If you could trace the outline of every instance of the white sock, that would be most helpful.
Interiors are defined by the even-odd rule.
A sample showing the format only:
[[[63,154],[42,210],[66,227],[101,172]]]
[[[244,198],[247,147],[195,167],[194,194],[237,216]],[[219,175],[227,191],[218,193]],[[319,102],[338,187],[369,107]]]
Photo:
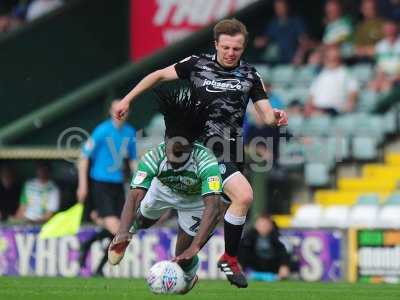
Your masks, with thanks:
[[[225,213],[224,220],[227,222],[233,225],[238,225],[236,226],[243,225],[244,225],[246,220],[246,216],[235,216],[230,213],[228,211]]]

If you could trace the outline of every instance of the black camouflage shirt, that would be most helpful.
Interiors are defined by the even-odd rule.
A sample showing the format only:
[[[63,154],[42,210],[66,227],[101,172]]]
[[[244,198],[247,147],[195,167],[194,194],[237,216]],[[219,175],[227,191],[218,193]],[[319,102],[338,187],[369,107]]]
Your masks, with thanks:
[[[242,132],[243,121],[249,99],[254,102],[268,98],[262,84],[261,79],[254,67],[242,61],[237,67],[229,69],[225,68],[218,63],[215,55],[203,55],[197,56],[193,55],[175,64],[175,69],[179,78],[189,80],[195,89],[199,89],[199,94],[202,95],[202,101],[209,101],[211,106],[211,112],[210,117],[206,124],[206,130],[203,138],[207,138],[216,135],[228,139],[231,137],[241,136]]]

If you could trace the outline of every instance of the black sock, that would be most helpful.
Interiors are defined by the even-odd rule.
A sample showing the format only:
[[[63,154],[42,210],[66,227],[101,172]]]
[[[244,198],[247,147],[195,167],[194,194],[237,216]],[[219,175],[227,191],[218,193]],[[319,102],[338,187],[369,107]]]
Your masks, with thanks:
[[[106,263],[108,259],[108,253],[107,249],[106,249],[102,258],[99,264],[96,269],[95,274],[99,275],[103,275],[103,268]]]
[[[240,242],[243,230],[244,224],[242,225],[234,225],[224,220],[224,229],[225,249],[225,253],[229,255],[229,256],[236,257],[237,255]]]

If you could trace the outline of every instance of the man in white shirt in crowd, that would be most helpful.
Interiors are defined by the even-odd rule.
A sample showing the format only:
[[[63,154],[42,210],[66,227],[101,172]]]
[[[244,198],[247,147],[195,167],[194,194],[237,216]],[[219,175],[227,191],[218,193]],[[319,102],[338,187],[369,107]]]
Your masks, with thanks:
[[[340,52],[339,48],[336,46],[330,46],[325,49],[324,56],[324,67],[317,77],[313,80],[310,90],[310,96],[305,108],[305,114],[308,116],[315,114],[327,113],[333,116],[339,114],[354,111],[359,89],[358,82],[354,79],[349,71],[342,64]]]
[[[17,214],[17,218],[33,224],[41,224],[46,222],[52,217],[54,213],[58,211],[60,203],[60,192],[57,186],[50,178],[50,163],[43,161],[38,163],[36,171],[36,178],[33,178],[25,182],[20,200],[20,206]]]

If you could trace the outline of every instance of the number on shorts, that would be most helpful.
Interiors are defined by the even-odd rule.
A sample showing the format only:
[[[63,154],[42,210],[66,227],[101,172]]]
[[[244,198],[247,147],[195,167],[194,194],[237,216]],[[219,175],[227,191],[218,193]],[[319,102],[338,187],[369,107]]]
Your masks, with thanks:
[[[201,219],[197,217],[193,216],[192,215],[192,219],[196,222],[188,229],[191,231],[197,233],[199,225],[200,225]]]

